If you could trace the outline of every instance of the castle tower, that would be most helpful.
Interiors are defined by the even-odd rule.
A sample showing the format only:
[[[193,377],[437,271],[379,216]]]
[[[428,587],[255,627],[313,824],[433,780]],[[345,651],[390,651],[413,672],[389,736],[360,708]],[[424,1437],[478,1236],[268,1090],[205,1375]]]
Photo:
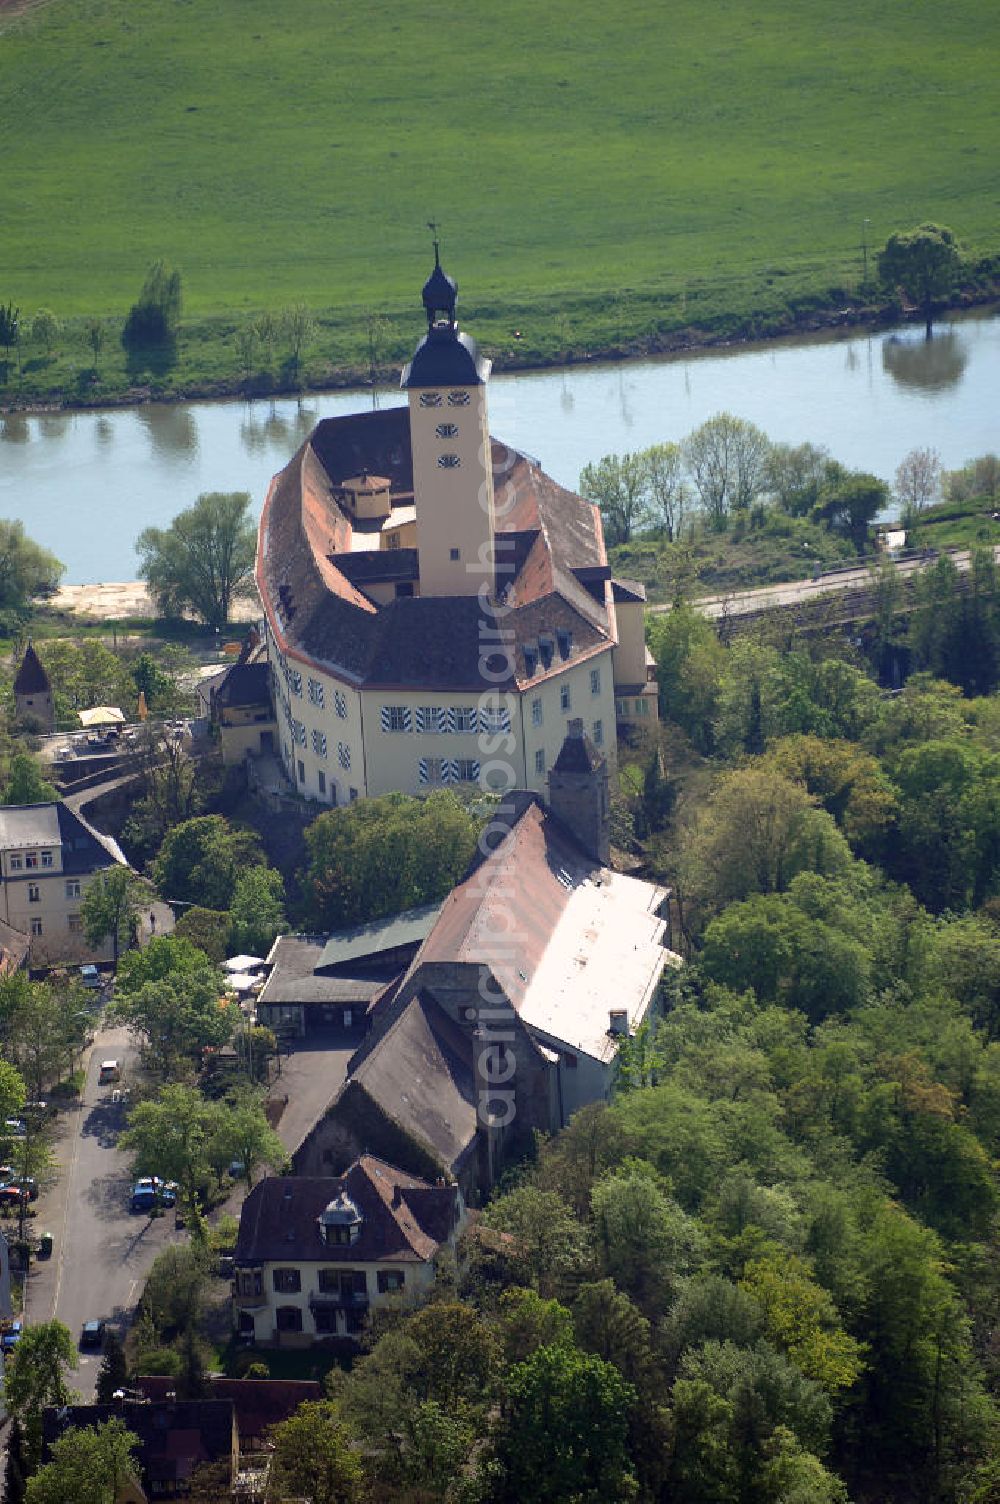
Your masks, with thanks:
[[[402,374],[401,387],[408,393],[419,568],[419,587],[421,596],[460,596],[477,594],[484,581],[493,594],[494,493],[486,389],[491,363],[481,355],[473,338],[459,331],[455,317],[457,285],[440,267],[438,244],[435,240],[435,267],[422,292],[429,328]]]
[[[41,729],[51,731],[54,725],[54,705],[50,682],[46,672],[30,641],[29,642],[14,682],[15,712],[17,720],[33,722]]]
[[[610,797],[607,761],[584,733],[582,719],[574,718],[567,722],[567,733],[559,753],[548,774],[549,806],[552,812],[572,833],[585,851],[602,865],[607,866],[610,860]]]

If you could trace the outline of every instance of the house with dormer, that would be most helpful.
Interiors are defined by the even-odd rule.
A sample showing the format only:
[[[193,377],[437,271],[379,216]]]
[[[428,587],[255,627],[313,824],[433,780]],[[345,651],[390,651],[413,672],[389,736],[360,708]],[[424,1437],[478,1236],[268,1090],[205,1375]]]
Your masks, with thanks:
[[[260,1180],[243,1203],[234,1258],[233,1321],[237,1333],[259,1345],[304,1346],[319,1340],[358,1340],[372,1311],[388,1304],[411,1306],[426,1298],[435,1280],[435,1262],[442,1250],[453,1249],[466,1220],[464,1202],[456,1184],[432,1183],[399,1169],[372,1154],[363,1154],[340,1176],[307,1177],[279,1176]]]

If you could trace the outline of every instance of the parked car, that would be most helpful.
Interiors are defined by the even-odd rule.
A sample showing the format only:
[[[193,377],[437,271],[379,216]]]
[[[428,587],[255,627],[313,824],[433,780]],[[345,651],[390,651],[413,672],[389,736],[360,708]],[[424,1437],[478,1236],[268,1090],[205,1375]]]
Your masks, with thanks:
[[[14,1348],[22,1335],[23,1323],[21,1319],[14,1319],[0,1334],[0,1350],[7,1352]]]
[[[38,1256],[41,1258],[50,1258],[53,1250],[53,1234],[48,1231],[44,1231],[39,1235],[38,1246]]]
[[[24,1195],[30,1202],[38,1199],[39,1190],[36,1178],[29,1176],[13,1176],[8,1180],[0,1184],[0,1191],[14,1190],[19,1196]]]
[[[121,1071],[120,1062],[116,1059],[107,1059],[101,1062],[99,1072],[99,1085],[106,1085],[118,1082],[121,1078]]]
[[[92,964],[87,964],[80,967],[80,979],[83,986],[92,989],[99,989],[102,985],[102,976],[97,966]]]
[[[179,1190],[177,1183],[173,1181],[165,1181],[155,1176],[138,1177],[133,1187],[131,1198],[132,1211],[152,1211],[156,1206],[175,1207]]]
[[[103,1345],[106,1327],[106,1323],[102,1320],[91,1320],[83,1323],[80,1339],[80,1346],[87,1348],[99,1348]]]
[[[28,1198],[17,1185],[9,1184],[0,1185],[0,1208],[16,1209],[20,1207],[22,1200],[26,1201]]]

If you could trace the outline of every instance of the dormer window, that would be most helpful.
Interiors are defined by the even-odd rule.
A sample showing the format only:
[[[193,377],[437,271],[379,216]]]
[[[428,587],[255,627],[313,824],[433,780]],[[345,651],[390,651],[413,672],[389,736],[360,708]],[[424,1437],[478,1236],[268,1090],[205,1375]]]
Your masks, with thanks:
[[[328,1204],[317,1220],[321,1240],[327,1246],[352,1246],[360,1236],[363,1219],[359,1208],[345,1192],[341,1191],[335,1199]]]

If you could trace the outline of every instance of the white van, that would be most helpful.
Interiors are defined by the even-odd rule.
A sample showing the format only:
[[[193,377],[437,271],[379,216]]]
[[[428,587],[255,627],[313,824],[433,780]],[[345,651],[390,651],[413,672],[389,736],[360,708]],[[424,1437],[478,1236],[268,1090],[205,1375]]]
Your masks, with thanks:
[[[109,1059],[101,1062],[99,1073],[99,1085],[105,1085],[115,1083],[121,1080],[120,1062],[116,1059]]]

